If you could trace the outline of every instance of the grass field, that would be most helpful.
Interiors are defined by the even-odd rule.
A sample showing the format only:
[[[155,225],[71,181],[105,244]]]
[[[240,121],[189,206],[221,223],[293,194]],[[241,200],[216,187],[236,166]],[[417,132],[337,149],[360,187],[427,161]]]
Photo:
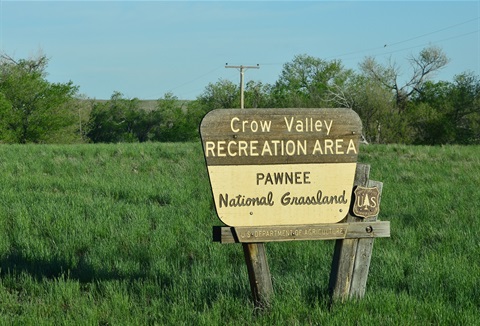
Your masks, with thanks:
[[[330,241],[309,241],[290,243],[270,243],[266,245],[275,293],[270,310],[263,312],[254,310],[241,245],[212,243],[212,225],[221,225],[214,211],[200,143],[167,144],[148,143],[143,144],[47,146],[41,145],[0,145],[0,325],[31,325],[255,325],[476,325],[480,319],[480,154],[480,147],[450,147],[366,146],[361,148],[360,162],[371,164],[371,179],[384,182],[380,219],[391,221],[391,237],[375,241],[365,299],[329,305],[328,283],[334,243]]]

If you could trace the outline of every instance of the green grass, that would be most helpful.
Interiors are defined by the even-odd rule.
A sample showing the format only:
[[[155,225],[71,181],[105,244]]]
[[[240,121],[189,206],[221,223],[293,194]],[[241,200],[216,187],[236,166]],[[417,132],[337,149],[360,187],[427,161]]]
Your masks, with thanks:
[[[305,324],[338,325],[410,325],[414,324],[475,325],[480,315],[480,241],[478,237],[480,204],[480,147],[413,147],[397,145],[362,147],[359,162],[371,164],[371,178],[384,182],[380,218],[391,221],[391,237],[375,241],[365,299],[330,305],[327,288],[333,249],[333,241],[317,241],[270,243],[266,245],[275,292],[270,311],[257,311],[251,300],[248,278],[241,245],[212,243],[211,227],[221,224],[215,215],[200,143],[170,144],[141,144],[46,146],[42,145],[0,145],[0,324],[31,325],[73,324],[92,325],[252,325],[301,325]]]

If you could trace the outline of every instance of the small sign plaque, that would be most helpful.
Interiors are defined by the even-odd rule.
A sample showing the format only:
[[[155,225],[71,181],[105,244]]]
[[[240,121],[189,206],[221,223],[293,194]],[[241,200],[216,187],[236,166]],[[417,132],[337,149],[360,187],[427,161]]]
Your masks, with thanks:
[[[220,219],[228,226],[259,226],[334,223],[341,221],[348,213],[359,148],[359,138],[361,134],[361,122],[358,116],[353,110],[347,109],[223,109],[210,111],[202,121],[200,128],[204,152],[217,213]]]
[[[354,191],[355,198],[353,206],[353,214],[359,217],[366,218],[375,216],[379,214],[379,191],[377,187],[369,188],[357,186]]]

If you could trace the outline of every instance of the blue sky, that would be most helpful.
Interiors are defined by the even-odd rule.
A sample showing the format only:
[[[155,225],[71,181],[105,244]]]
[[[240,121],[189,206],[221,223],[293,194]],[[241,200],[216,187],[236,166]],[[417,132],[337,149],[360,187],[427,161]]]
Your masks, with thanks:
[[[480,76],[480,1],[250,1],[14,1],[0,0],[0,51],[16,58],[26,58],[41,51],[49,57],[48,79],[53,82],[72,82],[80,87],[80,92],[90,98],[107,99],[117,90],[129,98],[157,99],[170,92],[182,99],[194,99],[203,92],[208,84],[224,78],[239,83],[239,72],[235,69],[226,69],[224,65],[260,65],[260,69],[253,69],[245,71],[245,81],[253,80],[272,84],[277,80],[285,63],[292,61],[295,55],[304,54],[327,60],[340,59],[346,68],[357,69],[360,62],[367,56],[373,56],[381,63],[395,61],[401,68],[405,78],[410,74],[407,58],[429,45],[440,46],[451,60],[447,67],[438,74],[434,79],[452,81],[454,76],[468,70]]]

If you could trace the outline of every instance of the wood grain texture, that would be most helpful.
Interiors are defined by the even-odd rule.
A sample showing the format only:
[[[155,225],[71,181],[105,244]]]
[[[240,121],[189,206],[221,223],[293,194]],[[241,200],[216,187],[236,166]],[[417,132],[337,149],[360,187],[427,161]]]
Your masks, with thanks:
[[[362,298],[365,294],[373,249],[374,239],[367,239],[363,238],[358,240],[357,248],[356,250],[354,266],[350,288],[349,297],[352,298]],[[377,187],[380,193],[379,206],[381,201],[381,195],[383,188],[383,183],[377,181],[369,180],[367,184],[368,187]],[[366,223],[371,223],[377,220],[377,216],[373,216],[363,221]]]
[[[231,243],[247,243],[270,242],[317,240],[354,239],[370,239],[378,237],[390,237],[390,221],[379,221],[377,222],[361,222],[341,223],[280,226],[264,227],[227,227],[215,226],[213,229],[213,240],[224,244]]]
[[[355,264],[359,239],[336,240],[332,263],[329,286],[331,294],[333,300],[344,300],[350,296],[350,292]],[[361,164],[357,164],[357,168],[355,176],[354,185],[366,187],[368,185],[370,169],[370,165]],[[352,214],[348,214],[346,218],[346,222],[362,222],[362,219],[354,216]]]
[[[208,165],[247,165],[270,164],[322,163],[357,162],[359,141],[362,129],[361,121],[357,114],[351,109],[332,108],[324,109],[299,109],[223,109],[210,111],[203,119],[200,126],[200,131],[206,160]],[[356,151],[348,150],[348,146],[353,143]],[[300,149],[305,145],[305,153]],[[317,145],[321,145],[319,149],[315,150]]]
[[[244,243],[243,248],[250,284],[253,299],[256,307],[264,309],[269,307],[271,299],[273,295],[273,287],[264,244],[262,243]]]

